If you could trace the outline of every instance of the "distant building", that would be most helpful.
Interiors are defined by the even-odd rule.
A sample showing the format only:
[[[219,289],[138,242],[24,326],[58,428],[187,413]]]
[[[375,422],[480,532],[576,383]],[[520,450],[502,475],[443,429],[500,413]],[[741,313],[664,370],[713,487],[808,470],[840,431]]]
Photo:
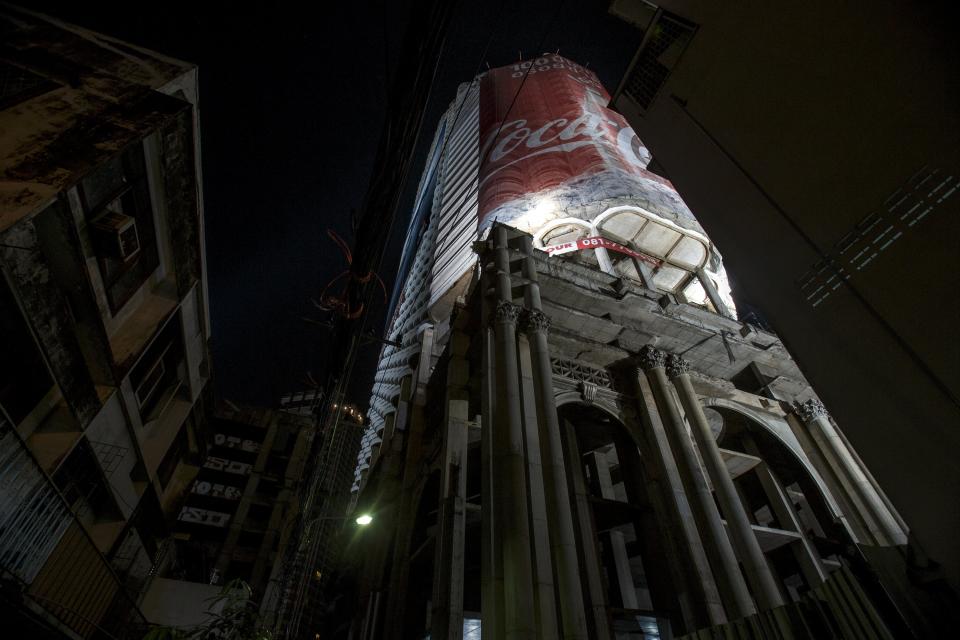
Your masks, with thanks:
[[[957,248],[960,243],[960,107],[956,79],[960,56],[955,34],[956,12],[954,3],[883,2],[865,11],[853,4],[820,1],[797,4],[707,3],[682,0],[616,0],[610,10],[640,27],[646,36],[612,100],[653,154],[653,166],[670,179],[713,240],[722,247],[741,296],[757,305],[790,348],[802,370],[841,423],[849,439],[911,525],[911,570],[925,586],[945,581],[960,590],[960,467],[954,459],[960,440],[960,346],[954,336],[960,316]]]
[[[141,607],[151,622],[180,626],[204,620],[208,604],[195,596],[205,590],[213,595],[232,580],[242,580],[252,588],[254,600],[260,601],[270,589],[271,574],[282,558],[298,515],[297,490],[305,468],[314,426],[312,418],[281,411],[242,407],[229,402],[221,402],[206,426],[209,439],[206,456],[197,470],[172,526],[173,534],[168,551],[157,562],[154,579]]]
[[[315,390],[306,390],[288,394],[282,397],[280,401],[280,410],[298,415],[309,416],[316,416],[320,409],[323,396],[322,392]]]
[[[351,638],[637,638],[906,637],[923,629],[904,620],[928,603],[899,598],[897,582],[879,583],[863,554],[899,559],[910,530],[833,421],[777,335],[738,319],[720,252],[624,119],[608,108],[609,96],[592,72],[560,55],[548,55],[488,71],[463,86],[439,124],[417,193],[387,335],[400,346],[386,345],[381,353],[354,483],[358,511],[373,513],[373,525],[356,533],[353,549],[359,584]],[[925,611],[945,610],[943,600]]]
[[[300,517],[284,550],[285,557],[274,564],[270,591],[265,596],[262,609],[272,622],[278,638],[292,640],[313,640],[319,632],[329,607],[329,588],[339,569],[346,537],[344,531],[350,529],[351,487],[355,462],[363,431],[363,415],[356,406],[348,403],[330,403],[326,417],[313,413],[317,428],[310,452],[310,463],[304,469],[299,486]],[[282,410],[299,414],[309,410],[316,413],[321,408],[319,392],[311,391],[287,395],[281,401]]]
[[[75,27],[6,5],[0,9],[0,266],[0,564],[4,575],[3,601],[8,625],[20,629],[17,637],[32,637],[27,629],[56,628],[72,637],[131,637],[143,632],[144,617],[138,607],[168,535],[166,523],[175,518],[181,496],[205,451],[204,425],[210,386],[208,293],[206,289],[196,67]]]

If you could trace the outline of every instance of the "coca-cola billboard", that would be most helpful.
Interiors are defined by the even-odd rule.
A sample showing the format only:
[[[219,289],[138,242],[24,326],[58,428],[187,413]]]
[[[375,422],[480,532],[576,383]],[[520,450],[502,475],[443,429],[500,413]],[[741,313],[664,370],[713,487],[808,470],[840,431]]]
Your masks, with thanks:
[[[481,164],[479,174],[479,218],[481,225],[489,214],[512,202],[514,210],[522,210],[524,201],[531,201],[531,197],[599,173],[611,171],[649,180],[652,174],[644,170],[651,157],[622,116],[607,108],[609,96],[593,72],[558,55],[550,55],[489,71],[481,80],[480,107]],[[596,199],[609,195],[623,195],[600,193]]]

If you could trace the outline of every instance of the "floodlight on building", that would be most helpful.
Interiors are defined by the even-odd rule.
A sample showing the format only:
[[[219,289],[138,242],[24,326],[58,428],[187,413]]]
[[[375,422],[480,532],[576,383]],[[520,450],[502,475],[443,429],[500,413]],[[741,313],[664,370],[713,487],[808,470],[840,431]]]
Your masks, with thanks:
[[[357,525],[362,526],[366,526],[370,524],[373,520],[372,516],[368,514],[363,514],[358,516],[355,521]]]

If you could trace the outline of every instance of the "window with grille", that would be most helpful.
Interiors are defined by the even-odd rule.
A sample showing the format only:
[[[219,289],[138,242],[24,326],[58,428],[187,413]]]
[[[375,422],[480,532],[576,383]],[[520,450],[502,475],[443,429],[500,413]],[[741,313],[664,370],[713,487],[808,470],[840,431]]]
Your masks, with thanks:
[[[623,91],[637,102],[642,109],[648,109],[689,43],[696,28],[693,24],[666,12],[661,12],[650,27],[638,56],[625,84]]]

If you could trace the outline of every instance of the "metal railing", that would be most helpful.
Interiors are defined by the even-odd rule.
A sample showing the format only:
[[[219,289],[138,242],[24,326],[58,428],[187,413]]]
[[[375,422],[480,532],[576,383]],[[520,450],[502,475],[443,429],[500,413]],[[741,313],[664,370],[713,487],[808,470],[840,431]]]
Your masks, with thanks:
[[[123,588],[122,584],[54,484],[44,472],[4,413],[0,409],[0,569],[19,584],[22,598],[34,602],[82,638],[124,640],[142,637],[147,621]]]

